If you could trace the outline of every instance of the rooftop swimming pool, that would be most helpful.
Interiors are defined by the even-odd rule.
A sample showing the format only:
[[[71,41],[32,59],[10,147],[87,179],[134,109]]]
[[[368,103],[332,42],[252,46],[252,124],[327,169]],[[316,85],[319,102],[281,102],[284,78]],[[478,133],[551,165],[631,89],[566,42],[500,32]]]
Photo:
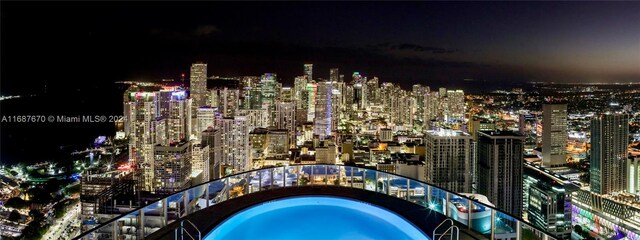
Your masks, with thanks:
[[[401,216],[386,209],[359,201],[342,198],[321,196],[304,196],[277,200],[250,207],[228,218],[204,237],[205,240],[224,239],[275,239],[279,240],[300,239],[316,239],[320,240],[333,239],[417,239],[429,239],[423,232]]]

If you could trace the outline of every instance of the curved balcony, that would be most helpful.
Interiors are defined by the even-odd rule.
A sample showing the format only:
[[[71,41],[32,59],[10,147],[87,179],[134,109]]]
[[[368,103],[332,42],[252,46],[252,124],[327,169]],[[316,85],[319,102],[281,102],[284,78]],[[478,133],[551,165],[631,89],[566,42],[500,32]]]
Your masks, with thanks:
[[[196,220],[194,228],[202,230],[205,234],[225,219],[242,210],[254,205],[281,198],[296,196],[321,195],[330,195],[354,199],[384,207],[406,218],[433,239],[439,239],[434,229],[445,219],[451,219],[461,231],[464,239],[555,239],[554,236],[525,222],[521,219],[513,216],[469,198],[417,180],[390,173],[357,167],[338,165],[293,165],[287,166],[259,169],[228,176],[195,186],[172,195],[103,223],[82,234],[76,239],[174,239],[174,229],[186,227],[185,219],[190,224]],[[204,215],[208,220],[202,221]],[[197,231],[192,231],[195,236]]]

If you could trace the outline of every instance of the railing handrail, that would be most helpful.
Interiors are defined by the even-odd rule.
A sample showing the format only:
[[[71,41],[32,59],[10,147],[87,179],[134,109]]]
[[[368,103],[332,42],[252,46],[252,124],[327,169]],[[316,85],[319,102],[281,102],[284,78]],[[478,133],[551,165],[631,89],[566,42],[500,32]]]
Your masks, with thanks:
[[[451,222],[452,227],[454,224],[453,220],[450,218],[448,218],[446,219],[439,224],[434,228],[432,238],[435,238],[436,236],[436,232],[438,228],[442,226],[442,224],[446,223],[447,221]]]
[[[196,240],[196,238],[187,231],[186,231],[184,227],[184,223],[185,221],[194,227],[194,229],[198,232],[198,236],[197,240],[201,240],[202,238],[200,230],[189,220],[188,219],[184,219],[180,222],[180,226],[176,227],[175,232],[176,232],[176,236],[175,236],[177,239],[177,234],[178,228],[180,229],[181,237],[182,240],[184,238],[182,237],[184,234],[185,232],[192,240]],[[177,240],[176,238],[175,240]]]
[[[82,233],[74,239],[80,239],[93,232],[94,231],[114,222],[121,218],[130,214],[138,212],[143,209],[160,200],[168,198],[211,183],[222,180],[249,173],[273,169],[291,167],[320,166],[339,166],[348,167],[366,170],[370,170],[414,181],[428,186],[434,188],[453,194],[460,198],[468,200],[481,205],[492,210],[503,214],[523,223],[527,223],[522,218],[511,215],[487,204],[480,203],[477,199],[472,199],[459,193],[454,192],[442,187],[436,186],[430,183],[423,182],[414,178],[380,170],[362,167],[354,166],[331,164],[296,164],[292,165],[276,166],[250,170],[229,175],[198,184],[166,196],[153,200],[151,204],[144,205],[128,212],[121,214]],[[556,236],[544,230],[530,224],[526,224],[530,227],[541,233],[556,238]]]
[[[452,225],[443,233],[440,236],[437,240],[439,240],[450,230],[452,230],[450,240],[453,240],[453,230],[457,231],[456,232],[456,240],[460,239],[459,238],[459,228],[457,226],[453,225]]]

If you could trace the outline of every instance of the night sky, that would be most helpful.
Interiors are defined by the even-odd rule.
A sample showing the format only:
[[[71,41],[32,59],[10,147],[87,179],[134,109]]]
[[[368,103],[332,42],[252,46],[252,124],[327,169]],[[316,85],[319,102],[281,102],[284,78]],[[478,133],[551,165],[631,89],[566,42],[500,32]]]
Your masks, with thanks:
[[[281,3],[172,3],[168,2],[140,3],[37,3],[1,2],[1,95],[40,92],[46,83],[49,91],[104,84],[126,80],[153,80],[163,78],[178,78],[181,73],[188,73],[190,63],[197,61],[209,62],[209,75],[235,76],[240,75],[259,75],[266,72],[276,72],[284,83],[291,83],[294,77],[302,74],[302,63],[315,63],[315,76],[328,77],[328,68],[337,67],[348,76],[354,71],[406,86],[416,83],[431,85],[453,85],[466,79],[495,83],[521,81],[602,82],[640,81],[640,2],[509,2],[347,3],[317,2]]]

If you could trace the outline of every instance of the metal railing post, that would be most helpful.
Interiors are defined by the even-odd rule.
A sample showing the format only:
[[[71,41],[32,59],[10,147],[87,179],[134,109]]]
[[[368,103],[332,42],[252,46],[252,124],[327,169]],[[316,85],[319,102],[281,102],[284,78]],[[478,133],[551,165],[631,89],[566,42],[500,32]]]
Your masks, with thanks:
[[[518,219],[516,222],[516,240],[520,240],[522,239],[521,232],[521,223]]]
[[[210,205],[210,201],[209,197],[210,197],[209,187],[210,183],[207,183],[205,187],[205,198],[206,202],[205,206],[207,209]]]
[[[325,165],[325,176],[323,181],[325,182],[325,185],[328,185],[329,180],[328,165]]]
[[[495,211],[497,210],[492,210],[491,213],[491,238],[489,239],[495,239],[495,230],[496,226],[495,221]]]
[[[163,227],[168,225],[168,213],[167,198],[163,198],[162,201],[162,211]]]
[[[406,191],[406,195],[405,197],[407,201],[410,201],[409,195],[410,187],[410,181],[411,180],[407,179],[407,184],[406,184],[407,186]]]
[[[430,185],[427,185],[426,199],[427,203],[425,204],[427,204],[427,208],[429,207],[432,201],[431,198],[431,190],[432,190]]]
[[[367,170],[365,169],[364,168],[362,177],[363,185],[362,189],[366,190],[366,172]]]
[[[144,212],[144,208],[143,208],[139,210],[139,227],[138,236],[140,239],[144,239],[145,235]]]
[[[183,217],[189,214],[188,191],[184,191],[182,195],[183,199],[184,213],[184,215],[181,214],[180,217]]]

